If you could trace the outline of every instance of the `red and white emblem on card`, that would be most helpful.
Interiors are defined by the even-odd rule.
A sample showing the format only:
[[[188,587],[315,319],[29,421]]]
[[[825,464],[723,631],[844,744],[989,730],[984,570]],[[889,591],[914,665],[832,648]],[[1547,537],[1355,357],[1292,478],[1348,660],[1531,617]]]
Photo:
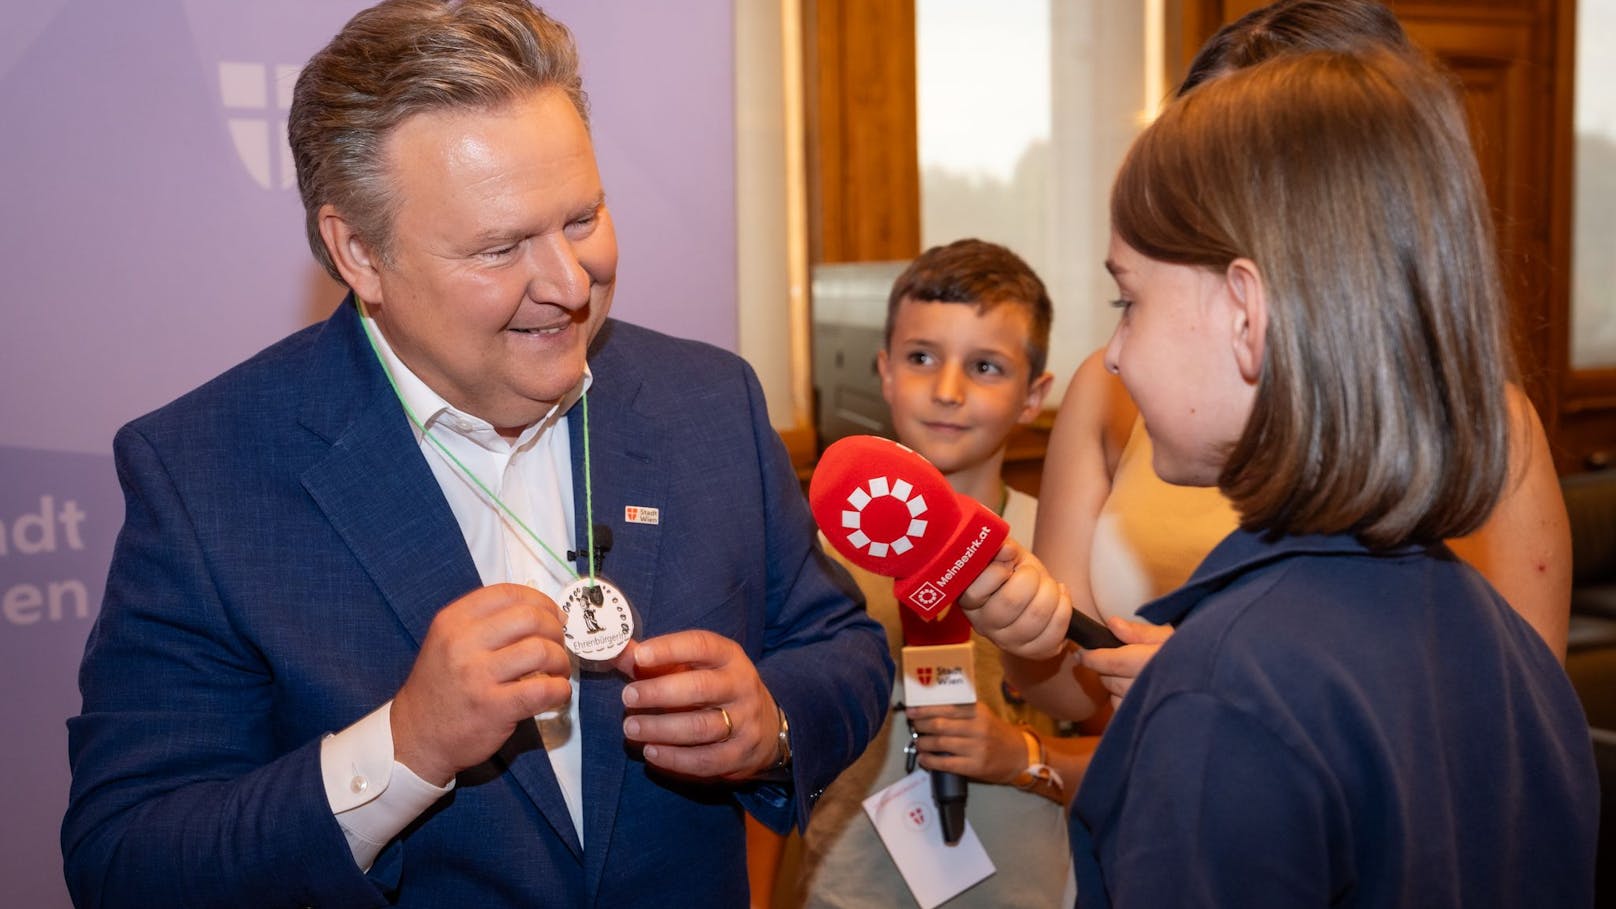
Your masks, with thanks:
[[[624,520],[628,523],[650,525],[658,525],[660,517],[658,508],[653,507],[629,505],[624,508]]]

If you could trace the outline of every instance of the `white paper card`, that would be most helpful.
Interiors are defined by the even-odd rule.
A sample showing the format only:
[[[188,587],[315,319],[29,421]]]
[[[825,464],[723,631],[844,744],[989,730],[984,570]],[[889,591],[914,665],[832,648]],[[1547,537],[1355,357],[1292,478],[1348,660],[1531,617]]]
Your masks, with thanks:
[[[917,770],[901,780],[868,797],[862,804],[921,909],[933,909],[994,873],[995,868],[968,821],[958,844],[951,846],[944,844],[940,822],[931,791],[929,772]]]

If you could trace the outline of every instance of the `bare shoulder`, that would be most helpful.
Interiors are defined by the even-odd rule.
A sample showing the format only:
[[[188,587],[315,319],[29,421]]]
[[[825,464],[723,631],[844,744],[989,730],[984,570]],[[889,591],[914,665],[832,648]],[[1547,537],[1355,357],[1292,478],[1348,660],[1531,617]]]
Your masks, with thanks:
[[[1571,541],[1566,510],[1544,429],[1531,401],[1517,385],[1506,388],[1511,420],[1509,474],[1498,501],[1483,527],[1466,538],[1449,541],[1455,552],[1479,571],[1540,634],[1559,657],[1564,658],[1569,617]]]

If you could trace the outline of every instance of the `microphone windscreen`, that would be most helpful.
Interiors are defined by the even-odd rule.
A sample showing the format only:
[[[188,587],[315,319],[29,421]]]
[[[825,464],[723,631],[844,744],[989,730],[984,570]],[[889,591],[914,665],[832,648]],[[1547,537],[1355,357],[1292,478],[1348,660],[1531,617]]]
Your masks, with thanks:
[[[920,455],[896,442],[873,436],[848,436],[827,447],[813,473],[808,497],[814,519],[834,547],[853,564],[886,577],[908,577],[936,556],[960,521],[961,511],[954,492],[940,472]]]
[[[922,456],[891,440],[869,436],[850,436],[831,444],[822,456],[810,484],[809,501],[814,518],[830,543],[850,562],[876,574],[893,577],[896,599],[928,621],[938,618],[993,559],[1008,534],[1008,524],[974,499],[955,492],[940,472]]]

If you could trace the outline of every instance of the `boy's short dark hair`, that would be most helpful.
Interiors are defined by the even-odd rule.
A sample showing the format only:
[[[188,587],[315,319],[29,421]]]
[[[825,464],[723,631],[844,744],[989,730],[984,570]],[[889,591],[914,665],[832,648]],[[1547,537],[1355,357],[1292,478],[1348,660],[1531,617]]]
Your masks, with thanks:
[[[452,110],[495,111],[535,91],[552,87],[566,95],[587,127],[589,115],[574,41],[568,29],[525,0],[386,0],[356,14],[328,44],[311,58],[296,80],[287,128],[305,211],[306,235],[315,258],[338,283],[344,282],[317,227],[320,207],[330,202],[354,227],[356,232],[386,262],[392,251],[392,220],[399,202],[387,143],[402,122],[422,113]]]
[[[1006,247],[974,238],[968,238],[928,249],[913,261],[896,280],[889,296],[883,344],[890,347],[896,312],[905,297],[920,302],[966,303],[976,305],[979,312],[986,312],[999,305],[1007,303],[1025,307],[1032,318],[1026,346],[1030,369],[1029,380],[1038,378],[1045,371],[1052,318],[1052,304],[1044,283],[1026,262]]]

